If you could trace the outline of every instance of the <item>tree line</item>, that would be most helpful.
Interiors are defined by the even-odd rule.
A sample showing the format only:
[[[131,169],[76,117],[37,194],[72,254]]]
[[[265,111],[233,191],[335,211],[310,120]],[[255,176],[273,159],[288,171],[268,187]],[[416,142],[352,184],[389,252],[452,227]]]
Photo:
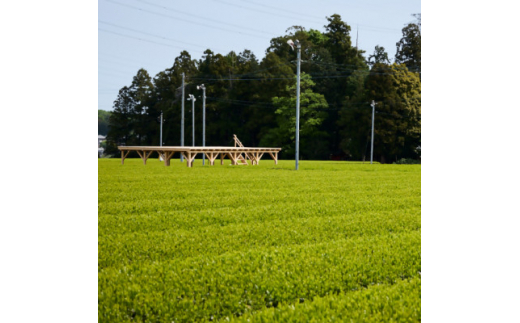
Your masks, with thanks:
[[[202,91],[196,89],[197,85],[204,84],[206,88],[206,146],[233,146],[233,133],[248,147],[282,147],[281,158],[293,159],[295,152],[296,52],[286,43],[290,38],[301,43],[300,148],[301,159],[327,159],[364,160],[370,157],[370,144],[372,109],[370,105],[373,100],[376,104],[374,146],[374,159],[386,163],[403,158],[420,159],[421,129],[421,40],[420,17],[402,29],[402,38],[396,43],[397,51],[392,65],[383,47],[377,46],[371,56],[353,46],[350,34],[352,28],[337,14],[328,17],[324,32],[299,26],[290,27],[285,35],[271,39],[264,58],[260,61],[249,49],[237,54],[233,51],[224,56],[207,49],[200,60],[194,60],[186,50],[174,59],[173,66],[162,71],[152,78],[145,69],[140,69],[134,77],[131,84],[120,89],[109,122],[107,153],[117,153],[117,145],[159,145],[160,129],[159,123],[161,111],[164,116],[163,145],[180,145],[181,103],[182,73],[185,75],[185,94],[195,94],[196,146],[202,145]],[[191,101],[185,101],[185,145],[191,145]]]

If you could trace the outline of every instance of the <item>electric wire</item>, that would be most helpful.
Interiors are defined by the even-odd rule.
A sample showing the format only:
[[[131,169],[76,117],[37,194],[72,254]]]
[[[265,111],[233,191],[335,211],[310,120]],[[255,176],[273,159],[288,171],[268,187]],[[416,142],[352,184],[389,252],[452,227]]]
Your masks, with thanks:
[[[247,27],[242,26],[225,22],[210,18],[196,15],[191,12],[187,12],[160,5],[155,4],[145,0],[137,0],[135,1],[141,2],[147,4],[151,6],[157,7],[170,11],[179,13],[200,19],[210,21],[212,21],[216,23],[230,26],[236,28],[245,29],[258,33],[263,34],[272,35],[272,33]]]
[[[157,35],[155,34],[145,32],[130,28],[121,26],[107,22],[99,20],[97,21],[103,24],[112,26],[118,28],[147,35],[165,40],[171,41],[197,47],[205,49],[208,49],[205,47],[200,45],[182,41]],[[219,51],[221,49],[215,48]]]
[[[161,43],[133,36],[123,34],[112,31],[107,30],[99,28],[98,29],[98,30],[104,32],[114,34],[120,36],[138,40],[145,42],[152,43],[168,47],[179,49],[184,49],[184,47],[181,47],[168,44]],[[196,52],[203,53],[203,51],[195,50],[192,51]]]
[[[130,8],[136,10],[163,17],[177,20],[187,22],[185,23],[193,24],[198,26],[202,26],[213,29],[217,29],[228,32],[241,34],[242,35],[246,35],[252,37],[263,39],[265,40],[265,37],[260,36],[235,30],[232,30],[216,26],[198,22],[195,22],[181,17],[177,17],[156,12],[141,8],[123,3],[112,0],[106,0],[107,2]]]

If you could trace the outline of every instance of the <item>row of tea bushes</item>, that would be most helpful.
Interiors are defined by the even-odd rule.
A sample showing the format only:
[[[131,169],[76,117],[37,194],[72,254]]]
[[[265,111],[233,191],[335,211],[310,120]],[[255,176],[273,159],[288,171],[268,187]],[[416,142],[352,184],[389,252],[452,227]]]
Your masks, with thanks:
[[[421,322],[421,279],[416,277],[411,279],[403,280],[393,285],[384,284],[380,285],[373,285],[359,291],[321,297],[316,297],[310,302],[303,300],[297,303],[285,305],[275,308],[271,308],[254,313],[248,313],[240,318],[232,317],[225,318],[225,321],[237,322],[283,322],[288,323],[311,322],[353,322],[364,323],[411,322]]]
[[[244,252],[232,252],[219,256],[196,256],[179,260],[173,259],[147,263],[139,262],[118,268],[111,267],[101,270],[98,275],[99,285],[100,318],[107,322],[121,319],[143,321],[182,321],[239,316],[249,312],[277,306],[282,303],[293,303],[299,300],[359,290],[375,284],[392,284],[404,279],[418,277],[421,270],[420,253],[420,231],[338,240],[326,243],[297,245],[278,248],[271,247]]]

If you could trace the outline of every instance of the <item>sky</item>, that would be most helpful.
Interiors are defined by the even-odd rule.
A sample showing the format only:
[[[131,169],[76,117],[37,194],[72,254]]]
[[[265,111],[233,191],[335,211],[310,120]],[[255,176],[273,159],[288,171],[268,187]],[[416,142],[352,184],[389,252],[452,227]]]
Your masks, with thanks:
[[[383,46],[393,61],[395,55],[396,44],[402,37],[402,29],[406,24],[416,21],[412,14],[421,13],[421,2],[417,0],[366,0],[362,1],[316,0],[281,1],[269,0],[212,0],[190,1],[146,0],[98,0],[98,109],[111,111],[120,88],[130,85],[133,77],[141,67],[146,69],[151,77],[173,65],[174,60],[183,50],[187,50],[194,59],[200,59],[206,48],[224,55],[232,51],[239,53],[247,49],[251,50],[259,60],[263,58],[272,38],[285,35],[287,28],[296,25],[325,32],[326,18],[338,13],[346,23],[351,26],[351,37],[353,45],[357,42],[359,48],[366,51],[365,57],[373,53],[376,45]]]

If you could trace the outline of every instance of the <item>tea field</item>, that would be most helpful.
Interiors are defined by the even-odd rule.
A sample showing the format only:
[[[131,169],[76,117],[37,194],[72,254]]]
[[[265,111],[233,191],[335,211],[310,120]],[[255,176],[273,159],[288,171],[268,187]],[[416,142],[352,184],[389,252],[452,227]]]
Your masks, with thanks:
[[[145,167],[140,159],[126,159],[124,166],[119,159],[99,159],[98,167],[98,322],[203,322],[208,321],[261,322],[418,322],[421,318],[421,165],[382,165],[365,163],[300,161],[300,171],[294,171],[294,161],[279,161],[278,165],[266,158],[257,166],[229,166],[229,159],[221,166],[218,159],[215,166],[203,166],[200,158],[191,169],[175,158],[168,168],[156,159],[150,159]]]

